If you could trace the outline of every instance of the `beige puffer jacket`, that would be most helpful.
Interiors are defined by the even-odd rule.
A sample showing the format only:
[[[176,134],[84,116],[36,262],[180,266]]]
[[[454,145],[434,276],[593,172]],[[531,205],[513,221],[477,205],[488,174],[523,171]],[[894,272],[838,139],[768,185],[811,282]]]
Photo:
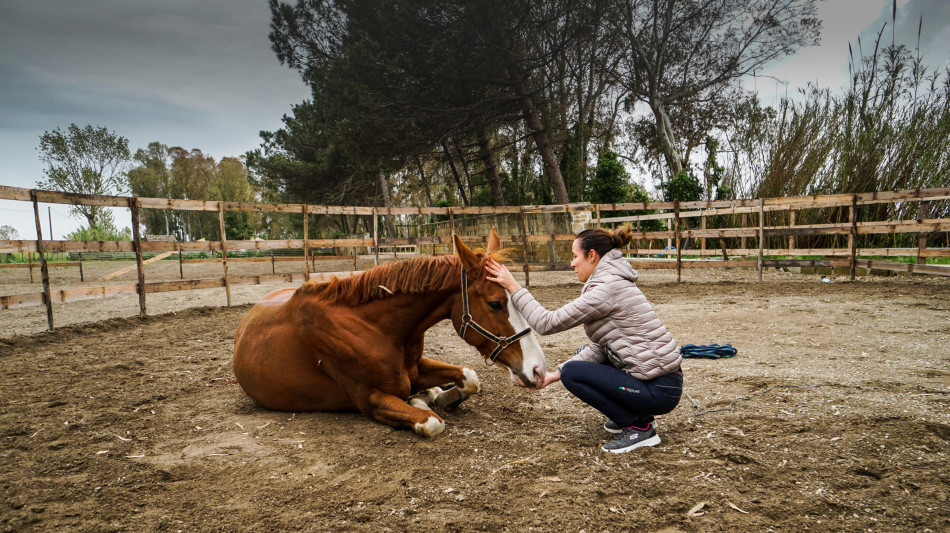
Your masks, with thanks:
[[[603,256],[583,288],[581,297],[555,311],[549,311],[539,304],[530,292],[523,288],[511,295],[512,302],[533,329],[542,335],[557,333],[584,323],[586,333],[592,342],[574,356],[569,361],[590,361],[602,363],[608,360],[616,367],[641,380],[649,380],[679,369],[682,359],[679,348],[671,335],[660,321],[651,305],[635,283],[639,276],[616,248]]]

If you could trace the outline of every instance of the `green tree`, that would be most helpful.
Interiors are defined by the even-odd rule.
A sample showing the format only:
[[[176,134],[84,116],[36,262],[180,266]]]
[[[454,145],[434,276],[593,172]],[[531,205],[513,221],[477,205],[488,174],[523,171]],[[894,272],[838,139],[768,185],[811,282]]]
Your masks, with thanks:
[[[820,27],[815,0],[724,0],[712,2],[707,0],[615,0],[615,12],[608,20],[614,30],[623,36],[627,51],[618,69],[618,78],[631,97],[648,105],[655,119],[657,139],[674,180],[678,179],[685,166],[683,152],[671,119],[671,108],[678,106],[684,108],[712,98],[735,84],[739,78],[761,69],[767,64],[818,42]]]
[[[228,202],[252,202],[256,200],[252,187],[249,181],[248,173],[243,161],[234,157],[224,157],[217,164],[213,193],[215,199]],[[247,212],[225,212],[225,229],[228,239],[241,240],[253,239],[255,227],[253,213]]]
[[[66,240],[75,241],[130,241],[132,238],[131,229],[127,227],[120,232],[113,227],[106,228],[100,227],[81,227],[66,236]]]
[[[173,198],[170,165],[171,157],[168,146],[157,142],[151,142],[146,149],[138,149],[133,158],[136,166],[128,171],[128,176],[130,191],[133,196],[159,198]],[[145,225],[146,233],[153,234],[171,235],[176,227],[173,215],[169,210],[145,210],[142,214],[142,221]]]
[[[697,177],[685,169],[674,178],[666,183],[663,190],[665,200],[670,201],[677,199],[681,201],[694,201],[701,200],[703,196],[703,188]]]
[[[707,156],[703,167],[703,171],[705,182],[705,188],[707,195],[707,199],[711,200],[713,195],[713,191],[716,190],[716,199],[720,199],[720,188],[722,188],[722,181],[725,171],[725,167],[718,162],[718,156],[719,140],[707,134],[705,141]]]
[[[621,203],[630,201],[632,190],[629,180],[629,174],[619,161],[617,154],[611,151],[605,151],[599,158],[594,177],[590,182],[587,197],[591,203]]]
[[[476,143],[495,203],[503,199],[499,172],[493,171],[498,150],[492,150],[488,131],[523,118],[528,136],[533,139],[556,200],[565,204],[569,199],[549,135],[536,102],[544,80],[540,73],[565,49],[586,35],[592,20],[577,8],[583,4],[567,0],[493,0],[485,2],[418,0],[395,3],[373,3],[353,0],[299,1],[294,5],[271,0],[272,26],[271,40],[279,60],[300,71],[313,90],[315,105],[336,114],[332,129],[351,151],[362,155],[353,159],[390,170],[440,146],[448,139]],[[375,178],[378,174],[368,169],[362,179]]]
[[[77,194],[111,195],[125,193],[129,189],[125,172],[131,157],[127,139],[103,127],[86,126],[82,128],[73,123],[65,131],[58,129],[44,132],[40,137],[39,151],[41,160],[47,167],[45,171],[47,179],[37,183],[39,188]],[[71,207],[71,212],[86,218],[89,227],[96,227],[111,222],[111,212],[102,206],[77,205]]]
[[[637,183],[631,181],[629,174],[623,164],[619,162],[617,153],[608,150],[600,155],[594,175],[589,184],[588,199],[593,203],[617,203],[650,202],[655,201],[649,194],[644,187]],[[656,210],[615,211],[611,216],[625,217],[655,214]],[[658,231],[662,229],[662,223],[658,220],[647,220],[640,223],[641,231]]]
[[[216,165],[213,158],[204,154],[200,149],[186,150],[180,147],[173,147],[168,150],[172,158],[170,169],[171,173],[170,192],[173,198],[196,200],[208,200],[212,199],[209,194],[215,177]],[[217,216],[207,212],[186,211],[177,213],[180,218],[180,229],[179,240],[213,239],[219,234]]]

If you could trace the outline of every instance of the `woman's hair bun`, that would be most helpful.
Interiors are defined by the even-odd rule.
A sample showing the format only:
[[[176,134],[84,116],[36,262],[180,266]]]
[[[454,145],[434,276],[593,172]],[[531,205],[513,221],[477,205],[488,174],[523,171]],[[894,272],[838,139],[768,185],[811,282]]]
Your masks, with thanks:
[[[611,232],[611,236],[614,246],[622,249],[627,247],[633,240],[633,233],[629,225],[624,224],[614,228]]]

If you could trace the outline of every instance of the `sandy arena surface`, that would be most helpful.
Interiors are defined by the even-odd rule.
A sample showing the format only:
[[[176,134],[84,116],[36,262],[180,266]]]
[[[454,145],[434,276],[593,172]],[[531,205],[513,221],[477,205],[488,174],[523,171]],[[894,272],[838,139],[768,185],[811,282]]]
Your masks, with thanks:
[[[427,333],[427,355],[477,370],[484,390],[445,418],[447,431],[430,441],[377,423],[360,414],[280,413],[258,408],[237,385],[215,384],[232,378],[231,355],[236,326],[253,301],[281,285],[233,287],[234,307],[224,309],[224,289],[148,295],[149,318],[138,318],[137,296],[54,306],[57,329],[48,334],[44,307],[0,311],[0,531],[586,531],[950,531],[950,279],[919,277],[861,277],[854,283],[839,275],[825,284],[816,276],[769,271],[760,284],[754,271],[684,271],[684,283],[677,284],[672,272],[642,271],[641,287],[680,344],[730,343],[740,351],[734,359],[685,361],[686,396],[675,411],[658,419],[662,445],[617,456],[601,452],[603,417],[571,396],[559,383],[537,393],[512,386],[506,373],[490,367],[443,322]],[[570,272],[531,273],[532,289],[543,304],[556,308],[577,296],[580,286]],[[541,338],[550,365],[566,360],[586,339],[581,329]],[[40,292],[40,283],[30,284],[28,270],[0,269],[0,294]],[[148,281],[178,278],[178,262],[164,261],[147,267]],[[53,286],[78,286],[78,268],[52,270]],[[123,263],[86,264],[86,286]],[[185,265],[186,277],[219,277],[219,265]],[[352,262],[320,265],[329,270],[351,270]],[[231,273],[251,273],[252,265],[231,266]],[[277,271],[290,271],[297,264],[284,262]],[[134,271],[118,281],[135,279]]]

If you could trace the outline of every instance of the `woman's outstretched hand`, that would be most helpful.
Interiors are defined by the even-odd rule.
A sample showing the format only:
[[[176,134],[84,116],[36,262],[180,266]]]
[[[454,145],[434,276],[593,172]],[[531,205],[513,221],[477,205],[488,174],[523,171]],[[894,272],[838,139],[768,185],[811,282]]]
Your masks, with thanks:
[[[494,260],[489,260],[486,268],[488,272],[487,280],[495,282],[500,285],[510,293],[514,293],[521,288],[520,284],[514,279],[508,268]]]
[[[560,381],[561,377],[560,372],[547,372],[543,381],[539,387],[539,390],[542,389],[555,382]]]
[[[547,372],[541,384],[540,384],[533,390],[540,390],[555,382],[560,381],[561,377],[559,372]],[[520,386],[525,388],[529,388],[524,383],[518,376],[512,374],[512,379],[514,383]]]

